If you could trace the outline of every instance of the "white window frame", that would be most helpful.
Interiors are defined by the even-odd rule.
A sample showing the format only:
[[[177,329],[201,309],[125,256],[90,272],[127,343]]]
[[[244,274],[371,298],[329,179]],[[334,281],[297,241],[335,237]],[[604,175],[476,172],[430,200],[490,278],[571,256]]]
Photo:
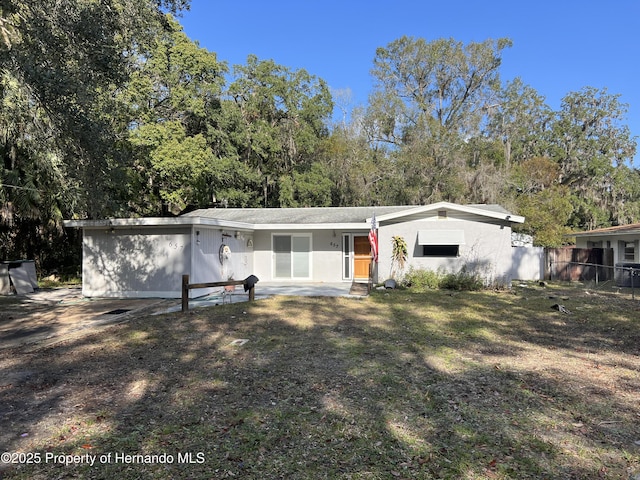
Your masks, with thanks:
[[[272,258],[271,267],[273,280],[283,280],[298,281],[311,280],[313,277],[313,237],[312,233],[277,232],[271,234],[271,246]],[[276,262],[275,237],[289,237],[291,240],[291,247],[290,251],[291,259],[291,264],[290,275],[287,277],[278,277],[276,274]],[[304,277],[294,276],[294,254],[296,253],[293,249],[293,238],[308,238],[309,242],[308,263],[308,267],[309,277]]]
[[[342,280],[353,280],[353,267],[354,269],[353,260],[354,255],[353,250],[353,238],[354,234],[350,233],[342,233],[342,251],[341,255],[342,267]],[[348,271],[347,273],[345,266],[348,265]]]
[[[628,240],[620,240],[620,250],[621,262],[635,263],[638,257],[637,253],[638,247],[638,241],[636,240],[626,241]],[[633,258],[627,258],[630,253]]]

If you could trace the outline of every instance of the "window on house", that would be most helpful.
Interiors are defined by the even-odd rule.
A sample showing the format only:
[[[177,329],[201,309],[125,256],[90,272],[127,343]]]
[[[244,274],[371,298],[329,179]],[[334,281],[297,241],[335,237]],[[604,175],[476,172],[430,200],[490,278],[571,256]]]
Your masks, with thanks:
[[[423,256],[430,257],[457,257],[459,254],[459,245],[423,245]]]
[[[625,261],[629,261],[631,262],[635,261],[635,242],[623,242],[623,256]]]
[[[447,219],[447,211],[445,210],[439,210],[438,213],[438,219]]]

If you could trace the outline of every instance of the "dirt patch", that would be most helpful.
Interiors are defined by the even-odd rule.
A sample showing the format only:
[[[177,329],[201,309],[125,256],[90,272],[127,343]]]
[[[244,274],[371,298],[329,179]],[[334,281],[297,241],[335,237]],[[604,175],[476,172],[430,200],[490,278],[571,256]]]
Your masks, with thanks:
[[[107,325],[124,321],[133,313],[160,311],[164,307],[178,303],[174,300],[152,299],[92,299],[83,297],[80,288],[63,288],[61,289],[44,289],[29,295],[17,295],[0,297],[0,349],[39,344],[48,344],[75,335],[82,334]]]

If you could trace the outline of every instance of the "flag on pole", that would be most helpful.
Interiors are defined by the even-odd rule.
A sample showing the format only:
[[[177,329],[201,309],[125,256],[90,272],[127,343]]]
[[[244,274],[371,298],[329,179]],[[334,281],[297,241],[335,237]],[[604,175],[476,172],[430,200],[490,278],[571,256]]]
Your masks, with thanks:
[[[371,228],[368,237],[371,247],[372,258],[375,263],[379,262],[378,261],[378,246],[377,225],[375,213],[374,214],[371,221]]]

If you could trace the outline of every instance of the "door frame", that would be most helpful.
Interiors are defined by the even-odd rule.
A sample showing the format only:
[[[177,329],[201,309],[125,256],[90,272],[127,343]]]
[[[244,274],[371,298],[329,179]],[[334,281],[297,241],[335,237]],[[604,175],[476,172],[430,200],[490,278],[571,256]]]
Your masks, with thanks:
[[[355,266],[355,258],[354,237],[366,237],[368,243],[368,232],[344,232],[342,235],[342,251],[341,255],[342,271],[342,280],[355,280],[354,274]],[[364,280],[359,278],[358,280]],[[348,266],[348,272],[347,269],[347,264]]]

